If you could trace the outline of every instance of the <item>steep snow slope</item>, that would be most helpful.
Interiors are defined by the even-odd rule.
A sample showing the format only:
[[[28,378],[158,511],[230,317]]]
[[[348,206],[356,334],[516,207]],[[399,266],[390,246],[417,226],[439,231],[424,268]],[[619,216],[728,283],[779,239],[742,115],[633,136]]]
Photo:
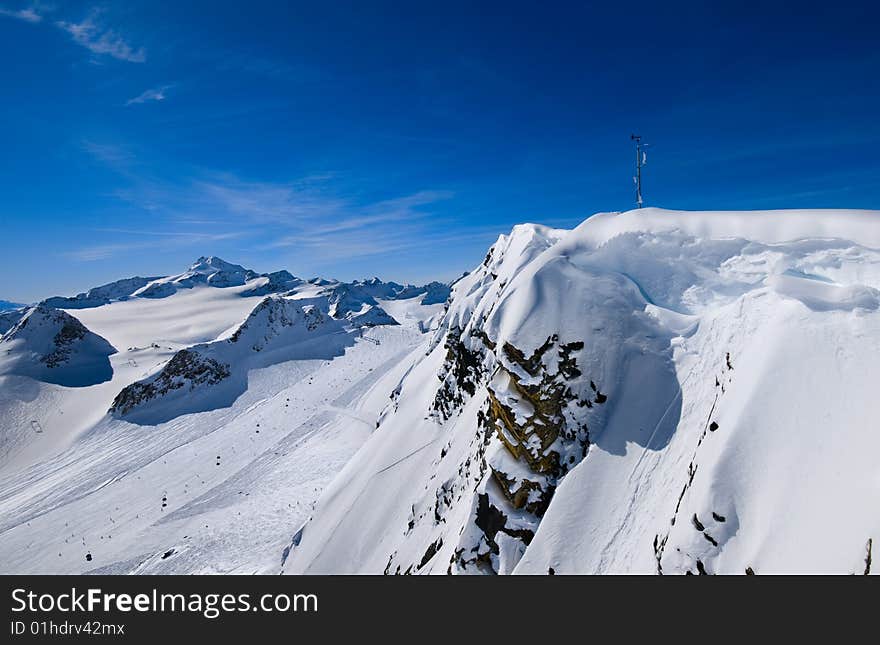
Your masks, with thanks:
[[[287,572],[490,573],[656,572],[677,573],[864,572],[869,545],[880,535],[880,516],[873,511],[880,492],[877,464],[880,364],[880,212],[812,211],[694,213],[644,210],[594,216],[570,233],[523,225],[497,241],[480,267],[455,284],[449,308],[426,354],[413,363],[395,389],[377,430],[326,491],[288,559]]]
[[[12,309],[0,311],[0,336],[1,336],[14,327],[24,315],[28,309],[24,308],[15,308],[17,309]]]
[[[63,446],[71,432],[44,433],[43,422],[53,419],[74,431],[80,427],[79,415],[63,418],[63,409],[55,407],[65,392],[82,404],[86,404],[90,396],[83,393],[107,390],[113,376],[112,362],[117,360],[117,350],[104,338],[85,327],[80,321],[66,313],[43,305],[7,313],[6,317],[11,326],[0,338],[0,467],[9,467],[13,462],[26,463]],[[85,408],[79,407],[77,411],[85,413]]]

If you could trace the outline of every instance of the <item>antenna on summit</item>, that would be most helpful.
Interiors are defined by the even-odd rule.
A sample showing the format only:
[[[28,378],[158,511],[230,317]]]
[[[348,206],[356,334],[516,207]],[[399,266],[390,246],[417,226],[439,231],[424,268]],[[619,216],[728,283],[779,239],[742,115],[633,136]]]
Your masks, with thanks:
[[[631,140],[635,142],[636,146],[636,175],[632,178],[636,187],[636,198],[637,208],[641,208],[643,204],[641,178],[641,172],[642,166],[646,164],[646,153],[644,149],[649,144],[643,144],[640,135],[631,134]]]

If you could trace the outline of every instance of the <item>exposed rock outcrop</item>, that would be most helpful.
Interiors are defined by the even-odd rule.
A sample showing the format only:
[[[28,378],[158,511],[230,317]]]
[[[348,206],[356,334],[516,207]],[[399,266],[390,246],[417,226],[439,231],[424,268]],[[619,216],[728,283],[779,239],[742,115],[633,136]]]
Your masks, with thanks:
[[[219,362],[215,359],[203,356],[197,351],[185,349],[177,352],[161,371],[156,378],[131,384],[122,390],[115,398],[110,409],[111,413],[124,415],[136,407],[178,389],[185,388],[190,391],[199,387],[215,385],[230,377],[230,366]]]

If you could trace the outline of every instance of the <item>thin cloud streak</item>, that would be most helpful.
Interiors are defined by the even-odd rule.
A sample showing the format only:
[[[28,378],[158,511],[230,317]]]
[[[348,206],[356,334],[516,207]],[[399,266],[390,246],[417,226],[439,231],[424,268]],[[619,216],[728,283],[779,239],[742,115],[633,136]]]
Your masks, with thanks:
[[[96,55],[106,55],[119,60],[137,63],[142,63],[146,61],[146,52],[144,48],[135,48],[116,32],[100,24],[99,19],[101,11],[93,10],[87,17],[80,22],[57,21],[55,25],[69,34],[76,43],[86,48]]]
[[[100,20],[103,10],[95,8],[80,22],[60,20],[54,21],[54,26],[65,32],[78,44],[84,47],[97,56],[109,56],[118,60],[137,63],[142,63],[146,61],[146,50],[142,47],[136,48],[114,30],[105,26]],[[52,7],[46,7],[36,4],[27,8],[16,10],[0,7],[0,16],[4,16],[33,24],[41,23],[44,19],[44,13],[52,11]]]
[[[167,98],[166,91],[172,87],[169,85],[163,86],[146,90],[139,95],[126,101],[125,105],[128,106],[150,102],[158,102],[163,101]]]
[[[453,233],[442,230],[432,230],[420,229],[416,231],[409,230],[401,231],[397,234],[389,234],[389,230],[373,233],[359,232],[351,235],[327,237],[306,235],[286,238],[283,244],[274,244],[267,248],[288,247],[313,251],[322,264],[326,266],[328,261],[343,259],[370,257],[395,252],[432,248],[449,244],[458,244],[474,240],[491,242],[498,235],[498,227],[486,226]]]
[[[135,154],[127,147],[122,145],[102,143],[86,139],[80,141],[80,147],[96,160],[110,167],[118,172],[122,172],[135,161]]]
[[[13,10],[1,7],[0,8],[0,15],[16,19],[33,24],[39,23],[43,20],[43,16],[41,15],[32,7],[19,10]]]
[[[248,248],[258,251],[284,251],[296,249],[298,264],[321,265],[329,258],[367,257],[459,242],[475,231],[474,226],[453,234],[458,228],[454,217],[438,217],[440,204],[455,197],[449,190],[422,190],[386,199],[370,199],[342,194],[337,189],[339,177],[332,173],[308,176],[288,182],[246,181],[231,173],[197,171],[186,180],[149,178],[134,170],[124,147],[93,143],[85,150],[127,179],[130,185],[116,190],[112,195],[138,211],[147,211],[154,220],[165,221],[171,233],[184,227],[205,233],[185,233],[187,240],[210,242],[218,230],[247,230]],[[102,247],[81,250],[76,257],[84,259],[120,252],[116,246]],[[144,235],[166,237],[163,231],[148,231]],[[142,234],[134,231],[111,231],[107,234]]]

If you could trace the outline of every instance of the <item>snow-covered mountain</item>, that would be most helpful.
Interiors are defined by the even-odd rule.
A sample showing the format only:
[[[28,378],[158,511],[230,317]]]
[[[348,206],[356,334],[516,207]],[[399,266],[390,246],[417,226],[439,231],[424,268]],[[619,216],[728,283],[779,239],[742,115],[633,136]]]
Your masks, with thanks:
[[[0,300],[0,311],[12,310],[13,309],[19,309],[25,305],[4,300]]]
[[[880,410],[880,211],[679,212],[643,209],[595,215],[571,231],[524,224],[499,237],[480,265],[450,286],[413,287],[371,279],[351,283],[254,272],[213,258],[202,258],[181,275],[155,279],[100,306],[23,309],[0,340],[9,368],[0,378],[0,571],[39,573],[525,573],[865,573],[880,529],[876,423]],[[65,323],[98,356],[110,364],[110,380],[62,385],[21,369],[50,354]],[[48,321],[36,342],[16,332],[27,317]]]
[[[179,291],[204,286],[219,288],[248,287],[237,292],[242,297],[265,296],[271,294],[302,295],[326,295],[330,300],[334,317],[364,326],[398,324],[379,304],[378,300],[406,300],[421,296],[423,305],[443,304],[449,296],[450,286],[436,281],[423,286],[403,285],[393,282],[384,282],[378,278],[348,283],[320,278],[305,281],[284,270],[268,273],[260,273],[215,257],[199,257],[184,273],[163,277],[133,277],[120,280],[94,288],[72,297],[55,296],[45,300],[40,304],[61,309],[81,309],[98,307],[115,302],[121,302],[134,298],[163,299],[175,294]]]
[[[3,434],[1,462],[17,463],[16,455],[24,450],[24,465],[49,454],[29,449],[44,444],[50,453],[84,431],[109,411],[114,416],[152,426],[180,416],[229,407],[247,390],[250,373],[276,364],[338,357],[357,342],[371,343],[363,329],[400,323],[382,307],[390,307],[421,334],[439,311],[437,294],[449,294],[449,286],[434,283],[421,287],[372,280],[347,283],[319,278],[304,281],[283,270],[262,274],[216,257],[201,257],[183,273],[166,277],[128,278],[103,285],[71,297],[52,297],[35,306],[0,312],[0,384],[0,428]],[[66,408],[64,440],[57,444],[27,433],[27,428],[43,428],[40,420],[64,414]],[[71,405],[79,412],[70,415]]]
[[[200,257],[188,270],[181,274],[157,279],[134,291],[132,295],[151,298],[163,298],[173,294],[180,289],[190,289],[198,285],[204,285],[222,288],[242,285],[261,276],[257,273],[244,267],[226,262],[216,257]]]
[[[71,387],[83,387],[110,380],[112,373],[109,356],[116,353],[116,349],[100,336],[88,330],[80,321],[63,311],[53,309],[44,305],[39,305],[24,312],[14,326],[0,337],[0,375],[11,374],[30,377],[36,380]]]
[[[372,285],[376,298],[355,286],[329,279],[300,280],[284,270],[262,275],[215,258],[201,258],[180,276],[121,280],[70,299],[52,299],[37,306],[0,314],[0,571],[85,572],[252,572],[276,568],[294,529],[305,521],[319,492],[367,438],[407,355],[417,349],[442,312],[443,305],[427,302],[437,288]],[[348,309],[338,307],[341,292],[351,295]]]
[[[247,389],[247,374],[254,369],[293,360],[329,359],[344,353],[345,348],[354,344],[356,336],[346,329],[342,322],[332,318],[326,298],[296,300],[271,296],[265,298],[231,336],[177,351],[159,372],[124,388],[113,401],[109,412],[121,417],[136,418],[142,423],[154,423],[171,419],[181,415],[230,405]]]
[[[115,281],[89,290],[72,297],[55,296],[44,300],[41,304],[51,307],[57,308],[78,309],[103,306],[115,300],[123,301],[127,299],[133,294],[158,278],[154,277],[133,277]]]
[[[429,344],[396,385],[376,431],[323,494],[312,520],[301,529],[283,572],[464,573],[684,573],[865,572],[880,526],[877,467],[880,361],[880,212],[810,211],[688,213],[645,209],[591,217],[572,232],[520,225],[493,245],[481,266],[455,284],[448,310]]]

